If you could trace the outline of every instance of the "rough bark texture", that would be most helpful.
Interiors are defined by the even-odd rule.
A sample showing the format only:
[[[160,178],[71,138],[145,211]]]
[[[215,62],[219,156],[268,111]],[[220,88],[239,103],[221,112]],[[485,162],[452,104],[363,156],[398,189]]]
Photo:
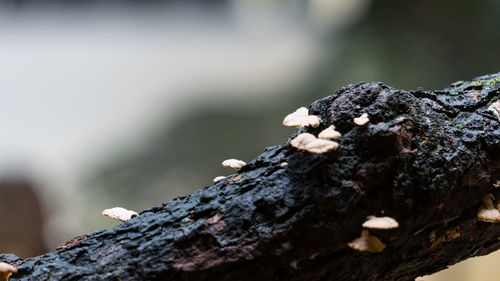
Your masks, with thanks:
[[[339,150],[320,155],[295,150],[288,143],[271,147],[236,173],[212,186],[199,190],[193,194],[144,211],[137,217],[114,228],[78,237],[60,249],[42,256],[23,260],[11,255],[0,255],[0,260],[15,264],[19,270],[10,280],[413,280],[418,276],[438,271],[449,265],[473,256],[484,255],[500,248],[500,225],[477,221],[476,215],[485,194],[492,193],[500,197],[500,191],[492,186],[500,177],[500,127],[498,118],[487,109],[500,95],[500,74],[478,77],[471,82],[458,82],[441,91],[407,91],[394,89],[381,83],[364,83],[347,86],[311,105],[310,112],[323,118],[319,128],[302,128],[297,131],[316,134],[333,123],[342,134]],[[383,214],[396,218],[401,226],[395,230],[369,231],[388,246],[383,252],[374,254],[357,252],[347,247],[347,243],[359,236],[365,216]],[[356,126],[352,119],[367,111],[371,121],[367,126]]]

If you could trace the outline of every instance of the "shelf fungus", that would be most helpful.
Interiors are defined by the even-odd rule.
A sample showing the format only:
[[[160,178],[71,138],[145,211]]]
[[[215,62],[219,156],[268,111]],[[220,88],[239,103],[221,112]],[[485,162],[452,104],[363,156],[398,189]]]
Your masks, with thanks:
[[[363,126],[367,124],[370,120],[367,113],[363,113],[362,115],[353,119],[353,120],[356,125]]]
[[[333,141],[322,139],[317,138],[313,135],[309,133],[302,133],[291,140],[291,146],[296,148],[300,150],[304,150],[311,153],[320,154],[335,150],[338,148],[338,143]]]
[[[1,262],[0,263],[0,281],[7,281],[9,278],[13,273],[17,273],[17,268],[7,263]]]
[[[496,188],[500,188],[500,180],[497,180],[496,183],[495,183],[492,185]]]
[[[495,200],[495,197],[491,194],[487,194],[482,198],[483,204],[477,213],[477,217],[479,221],[489,222],[493,223],[500,222],[500,211],[496,208],[495,208],[493,204],[493,200]]]
[[[367,219],[362,225],[364,228],[373,229],[393,229],[399,227],[399,226],[398,222],[394,219],[390,217],[385,216],[385,217],[368,216]]]
[[[301,107],[294,112],[288,115],[284,118],[283,123],[284,126],[293,127],[299,127],[310,126],[314,128],[318,127],[321,122],[321,119],[317,116],[313,115],[309,115],[308,110],[307,108],[303,107]]]
[[[227,159],[222,162],[222,166],[228,168],[239,169],[246,165],[246,162],[242,161],[243,160],[233,159]]]
[[[214,178],[213,181],[214,183],[224,179],[227,177],[224,176],[218,176]]]
[[[491,104],[488,108],[497,118],[500,122],[500,100]]]
[[[373,236],[371,236],[367,230],[362,230],[361,235],[361,236],[348,243],[348,246],[353,249],[359,251],[364,252],[362,251],[367,251],[371,253],[377,253],[382,251],[385,249],[386,245],[380,241],[377,237]]]
[[[102,215],[125,222],[129,220],[134,217],[139,216],[136,212],[119,207],[113,207],[115,208],[106,209],[102,211]]]
[[[335,126],[333,125],[330,126],[319,133],[318,138],[321,139],[327,139],[327,140],[331,139],[335,139],[340,137],[341,135],[341,133],[335,130]]]

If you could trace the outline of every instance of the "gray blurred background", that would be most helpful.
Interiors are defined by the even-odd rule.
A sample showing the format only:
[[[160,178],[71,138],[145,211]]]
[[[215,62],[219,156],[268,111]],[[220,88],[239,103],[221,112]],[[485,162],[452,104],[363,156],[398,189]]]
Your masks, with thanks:
[[[12,252],[22,257],[34,256],[54,248],[77,235],[113,226],[117,223],[99,214],[105,208],[119,206],[140,211],[211,184],[213,177],[232,173],[220,167],[220,161],[229,158],[251,160],[268,146],[282,143],[294,130],[280,125],[284,115],[329,94],[343,85],[363,81],[383,81],[394,87],[409,89],[440,89],[453,82],[500,70],[500,0],[473,1],[457,0],[430,1],[362,0],[289,0],[77,1],[10,1],[0,2],[0,127],[3,133],[0,139],[0,217],[8,222],[0,231],[0,253]],[[486,258],[470,261],[422,280],[500,280],[489,273],[495,270],[493,263],[500,261],[500,254],[496,253]]]

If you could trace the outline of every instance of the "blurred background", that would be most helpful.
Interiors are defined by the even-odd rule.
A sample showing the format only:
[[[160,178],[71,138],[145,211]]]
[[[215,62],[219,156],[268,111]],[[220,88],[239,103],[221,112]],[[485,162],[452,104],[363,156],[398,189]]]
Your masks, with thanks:
[[[51,250],[77,235],[113,226],[117,223],[99,214],[105,208],[119,206],[140,211],[211,184],[213,177],[232,173],[219,167],[222,160],[232,157],[248,161],[263,151],[265,146],[283,143],[294,130],[281,126],[283,117],[300,106],[305,106],[346,84],[364,81],[383,81],[394,87],[409,89],[440,89],[457,80],[463,80],[500,70],[500,1],[431,0],[411,1],[383,0],[274,0],[64,1],[11,0],[0,2],[0,128],[3,132],[0,141],[0,217],[7,222],[0,230],[0,252],[29,257]],[[489,273],[496,270],[494,264],[500,261],[500,252],[484,258],[473,259],[440,273],[416,280],[500,280]]]

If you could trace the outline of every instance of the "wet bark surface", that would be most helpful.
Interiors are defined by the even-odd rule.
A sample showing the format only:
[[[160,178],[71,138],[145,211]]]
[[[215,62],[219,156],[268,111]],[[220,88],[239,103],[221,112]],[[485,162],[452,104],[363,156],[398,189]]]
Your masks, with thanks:
[[[193,194],[144,211],[138,216],[112,229],[91,233],[74,239],[55,251],[38,257],[23,260],[11,255],[0,255],[0,260],[16,265],[19,271],[10,280],[413,280],[419,276],[432,273],[472,256],[484,255],[500,248],[500,225],[478,221],[476,217],[483,196],[490,192],[500,199],[500,189],[493,187],[500,178],[500,120],[488,107],[500,97],[500,73],[477,78],[470,82],[457,82],[444,90],[432,91],[419,90],[413,91],[398,90],[380,83],[364,83],[346,86],[328,97],[315,101],[310,107],[309,113],[321,116],[322,122],[318,128],[301,128],[282,145],[271,147],[233,175]],[[400,227],[392,230],[371,230],[387,247],[380,253],[357,252],[348,247],[347,243],[358,237],[362,229],[361,225],[368,215],[388,215],[398,220]],[[289,143],[296,134],[303,132],[318,133],[333,123],[341,134],[338,150],[323,154],[313,154],[293,148]],[[365,126],[354,125],[353,118],[367,112],[371,121]]]

